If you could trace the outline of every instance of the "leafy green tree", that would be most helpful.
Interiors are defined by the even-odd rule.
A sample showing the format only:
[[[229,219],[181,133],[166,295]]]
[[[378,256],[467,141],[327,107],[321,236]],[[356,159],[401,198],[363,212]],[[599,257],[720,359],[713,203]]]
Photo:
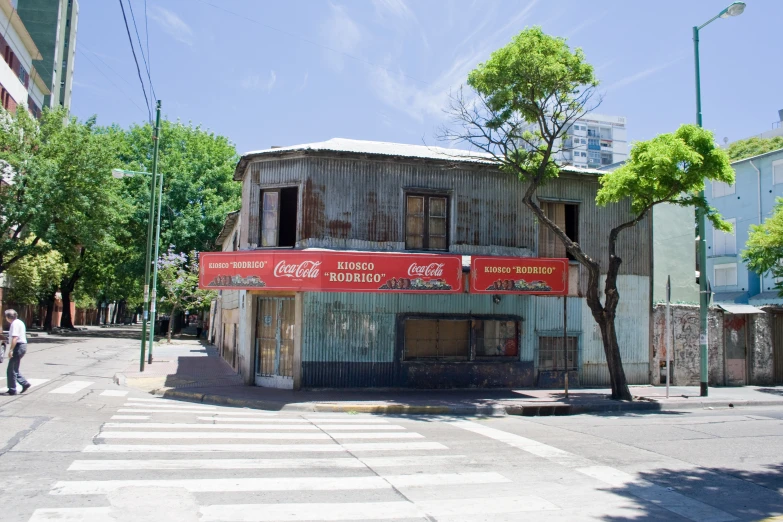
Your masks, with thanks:
[[[9,296],[11,301],[22,304],[35,305],[47,302],[49,298],[53,297],[58,287],[59,282],[68,268],[59,252],[51,249],[44,253],[34,256],[27,256],[23,257],[8,269],[7,274],[10,278]],[[48,247],[45,243],[39,243],[42,248]]]
[[[172,245],[179,252],[215,250],[214,242],[222,227],[226,214],[240,207],[241,187],[232,177],[238,158],[234,145],[225,137],[209,132],[198,126],[186,125],[179,122],[163,121],[161,125],[158,169],[164,176],[160,245]],[[113,298],[139,302],[144,269],[149,201],[149,176],[137,176],[122,179],[121,195],[133,208],[132,214],[126,226],[128,236],[122,253],[115,257],[114,273],[105,279],[105,293]],[[152,167],[152,126],[146,124],[132,126],[125,134],[123,142],[117,149],[117,166],[132,170],[150,172]]]
[[[766,139],[755,137],[737,141],[730,144],[727,150],[728,155],[731,161],[735,161],[777,150],[783,149],[783,136],[778,136]]]
[[[191,251],[187,256],[183,253],[177,254],[171,246],[168,251],[158,258],[158,278],[162,290],[161,301],[162,308],[169,314],[170,318],[167,339],[170,344],[175,314],[184,310],[199,310],[205,308],[215,296],[217,292],[200,289],[198,285],[199,269],[197,252]]]
[[[503,171],[516,176],[527,186],[522,200],[541,225],[550,229],[565,246],[567,252],[585,268],[588,276],[586,300],[594,319],[600,328],[611,381],[613,399],[632,400],[622,365],[615,323],[620,296],[617,287],[617,279],[622,260],[617,254],[616,245],[620,232],[636,225],[659,202],[698,206],[709,210],[710,218],[719,229],[728,227],[697,193],[704,185],[704,178],[733,182],[733,173],[725,152],[714,147],[711,133],[689,125],[681,127],[676,133],[662,135],[647,142],[636,144],[626,165],[613,173],[602,176],[597,201],[599,206],[631,199],[632,218],[627,222],[615,224],[608,232],[608,259],[605,265],[604,297],[602,302],[600,289],[602,270],[600,262],[569,237],[542,209],[536,197],[537,190],[547,182],[559,176],[561,168],[555,161],[556,153],[567,144],[567,133],[575,121],[597,105],[595,90],[599,82],[580,48],[571,50],[564,39],[545,35],[539,27],[523,30],[506,46],[494,52],[488,61],[478,65],[468,76],[468,84],[475,92],[475,98],[466,99],[461,92],[453,101],[452,110],[458,130],[445,130],[444,137],[464,142],[486,153]]]
[[[783,266],[781,262],[783,258],[783,198],[778,198],[772,216],[768,218],[760,225],[751,225],[749,237],[745,249],[741,254],[743,259],[754,272],[761,274],[770,271],[775,278],[783,278]],[[776,288],[781,296],[783,294],[783,283],[776,283]]]

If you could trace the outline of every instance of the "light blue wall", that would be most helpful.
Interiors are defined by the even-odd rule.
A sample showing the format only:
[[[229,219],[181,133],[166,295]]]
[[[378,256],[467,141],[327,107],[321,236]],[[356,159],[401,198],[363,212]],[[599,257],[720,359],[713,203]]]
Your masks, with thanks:
[[[751,158],[732,163],[735,173],[735,193],[717,198],[713,197],[712,183],[707,184],[706,195],[710,205],[716,208],[725,219],[736,218],[736,236],[737,254],[730,256],[713,256],[713,227],[707,222],[707,274],[713,284],[713,290],[716,294],[735,293],[739,294],[732,300],[736,302],[744,302],[763,291],[774,291],[774,282],[768,274],[762,277],[750,271],[742,261],[741,254],[747,241],[751,225],[759,224],[759,210],[762,222],[772,215],[776,198],[783,197],[783,183],[773,184],[772,162],[783,160],[783,149]],[[728,263],[737,263],[737,285],[718,287],[714,285],[714,265]],[[758,175],[754,165],[760,171],[760,184]],[[759,209],[759,198],[762,204]]]

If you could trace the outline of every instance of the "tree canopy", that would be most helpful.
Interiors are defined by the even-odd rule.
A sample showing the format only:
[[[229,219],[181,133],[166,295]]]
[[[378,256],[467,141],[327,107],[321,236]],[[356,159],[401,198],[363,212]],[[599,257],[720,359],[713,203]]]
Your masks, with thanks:
[[[743,260],[747,262],[749,268],[760,274],[770,271],[775,278],[783,278],[783,266],[781,262],[783,258],[783,198],[778,198],[772,215],[760,225],[751,225],[749,237],[742,255]],[[777,283],[776,287],[783,296],[783,287],[782,283]]]
[[[728,155],[731,161],[736,161],[781,149],[783,149],[783,136],[778,136],[766,139],[755,137],[737,141],[730,144],[727,149]]]
[[[594,257],[597,252],[588,252],[544,211],[537,197],[537,189],[561,175],[561,167],[556,161],[557,153],[568,146],[568,133],[575,122],[601,102],[595,91],[599,81],[581,49],[571,49],[565,39],[547,35],[538,27],[524,29],[509,44],[493,53],[487,61],[478,65],[468,76],[468,85],[475,90],[475,97],[465,97],[461,92],[453,98],[451,110],[457,130],[445,129],[443,136],[484,152],[503,171],[518,177],[526,186],[522,200],[540,226],[548,228],[563,244],[568,254],[584,266],[587,279],[586,302],[600,330],[614,399],[632,400],[623,369],[615,322],[620,296],[617,283],[622,260],[618,254],[617,243],[621,232],[634,226],[647,216],[653,205],[664,202],[704,208],[717,228],[729,228],[698,194],[707,178],[730,182],[734,176],[725,152],[715,148],[712,134],[692,125],[684,125],[674,133],[661,135],[647,142],[635,144],[625,167],[601,177],[595,203],[602,205],[630,202],[630,211],[624,222],[606,224],[608,257],[603,263]]]

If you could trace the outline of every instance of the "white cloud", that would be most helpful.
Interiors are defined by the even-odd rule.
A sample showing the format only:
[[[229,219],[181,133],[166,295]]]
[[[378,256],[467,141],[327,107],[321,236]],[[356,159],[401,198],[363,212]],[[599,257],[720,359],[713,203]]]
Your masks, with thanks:
[[[267,91],[271,92],[271,91],[274,86],[276,82],[277,78],[276,72],[274,70],[270,70],[270,75],[268,80],[266,86]]]
[[[259,74],[255,74],[248,76],[241,81],[240,85],[243,89],[252,91],[265,90],[270,93],[276,82],[277,76],[275,70],[271,70],[268,78],[265,82]]]
[[[335,71],[341,71],[344,67],[344,54],[351,54],[357,49],[362,37],[361,31],[359,27],[347,13],[344,7],[330,3],[330,9],[331,13],[328,19],[322,24],[321,29],[322,36],[331,50],[325,50],[325,60]]]
[[[616,90],[627,86],[638,81],[655,74],[681,61],[686,57],[681,56],[679,57],[660,65],[648,68],[631,75],[625,77],[611,84],[606,88],[606,92]]]
[[[416,17],[407,5],[404,0],[373,0],[373,4],[375,7],[377,13],[382,17],[388,15],[408,21],[416,22]]]
[[[397,73],[391,72],[387,69],[373,68],[371,79],[376,95],[385,103],[402,111],[415,120],[421,122],[427,116],[435,116],[439,119],[445,116],[444,110],[448,109],[450,94],[456,94],[465,83],[469,71],[482,61],[486,60],[502,39],[507,38],[510,30],[516,33],[522,21],[527,17],[538,0],[534,0],[514,16],[500,29],[491,31],[491,36],[470,52],[457,57],[446,71],[442,73],[438,79],[431,83],[420,82],[406,76],[401,72]]]
[[[177,40],[190,46],[194,44],[193,37],[193,31],[188,24],[181,19],[177,14],[169,10],[159,6],[152,6],[149,11],[149,17],[156,22],[171,36]]]
[[[302,83],[298,89],[298,91],[303,91],[305,88],[308,82],[309,75],[309,71],[306,71],[304,75],[304,77]]]

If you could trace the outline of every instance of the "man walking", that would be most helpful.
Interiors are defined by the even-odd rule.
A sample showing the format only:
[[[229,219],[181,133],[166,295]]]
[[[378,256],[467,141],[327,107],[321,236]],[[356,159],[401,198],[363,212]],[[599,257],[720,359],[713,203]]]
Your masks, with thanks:
[[[17,395],[16,385],[17,381],[22,387],[22,394],[29,389],[31,385],[19,372],[20,362],[26,352],[27,341],[26,334],[26,327],[23,321],[19,319],[16,310],[10,309],[5,311],[5,318],[10,324],[8,336],[10,343],[9,352],[11,355],[7,369],[7,375],[8,395]]]

